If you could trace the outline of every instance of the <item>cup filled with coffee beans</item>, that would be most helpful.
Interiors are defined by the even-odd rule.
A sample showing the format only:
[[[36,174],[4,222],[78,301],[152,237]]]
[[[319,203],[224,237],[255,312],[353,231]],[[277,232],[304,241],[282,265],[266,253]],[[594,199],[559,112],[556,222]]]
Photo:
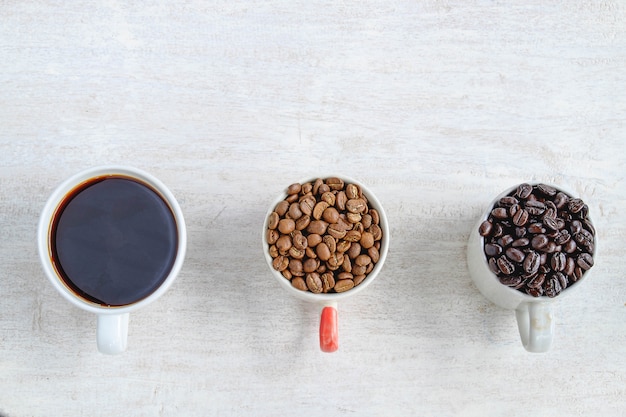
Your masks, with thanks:
[[[553,341],[554,326],[552,303],[580,286],[593,266],[596,252],[596,232],[590,217],[588,206],[579,198],[559,187],[540,183],[524,183],[507,190],[496,198],[483,214],[470,234],[467,252],[468,266],[472,280],[485,297],[500,307],[515,310],[518,327],[524,348],[531,352],[543,352],[548,351]]]
[[[389,243],[389,230],[387,218],[382,206],[371,191],[358,181],[341,176],[326,176],[309,179],[289,185],[271,206],[265,218],[262,235],[263,253],[273,274],[281,286],[293,295],[303,300],[320,304],[322,308],[319,334],[321,351],[334,353],[338,348],[337,313],[337,301],[360,292],[373,282],[380,272],[387,255]]]

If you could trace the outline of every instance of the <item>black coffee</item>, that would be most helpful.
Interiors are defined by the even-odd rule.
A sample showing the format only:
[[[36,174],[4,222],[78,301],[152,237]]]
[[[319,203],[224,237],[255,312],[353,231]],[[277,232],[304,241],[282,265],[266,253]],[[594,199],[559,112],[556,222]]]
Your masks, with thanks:
[[[178,244],[177,228],[173,213],[161,196],[150,187],[134,179],[122,176],[105,176],[92,179],[78,187],[66,196],[53,218],[51,236],[52,259],[56,269],[68,286],[80,296],[92,302],[107,306],[122,306],[136,302],[150,295],[161,285],[168,275],[175,260]]]

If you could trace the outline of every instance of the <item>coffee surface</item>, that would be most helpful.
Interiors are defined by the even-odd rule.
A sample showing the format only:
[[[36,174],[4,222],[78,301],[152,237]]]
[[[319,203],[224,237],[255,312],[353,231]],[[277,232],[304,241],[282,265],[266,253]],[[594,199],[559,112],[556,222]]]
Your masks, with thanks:
[[[109,306],[122,306],[136,302],[150,295],[161,285],[168,275],[175,260],[178,243],[176,223],[172,211],[164,200],[151,188],[133,179],[120,176],[109,176],[94,179],[70,193],[65,199],[53,220],[51,237],[52,257],[57,270],[67,285],[80,296],[92,302]]]

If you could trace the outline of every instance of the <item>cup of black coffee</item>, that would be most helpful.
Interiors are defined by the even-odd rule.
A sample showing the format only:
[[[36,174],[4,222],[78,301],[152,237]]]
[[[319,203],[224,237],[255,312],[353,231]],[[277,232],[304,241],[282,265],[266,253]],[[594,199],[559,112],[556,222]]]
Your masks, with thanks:
[[[156,178],[144,171],[126,166],[104,166],[85,170],[71,177],[58,186],[49,198],[41,215],[38,227],[38,247],[42,266],[49,280],[62,296],[75,305],[97,315],[97,345],[100,352],[108,354],[120,353],[126,349],[129,313],[151,303],[164,294],[174,281],[182,266],[186,250],[186,228],[182,212],[175,198],[168,188]]]
[[[546,352],[552,344],[554,329],[552,303],[579,288],[594,265],[597,251],[596,232],[589,214],[589,207],[579,198],[560,187],[539,183],[524,183],[506,190],[492,201],[471,232],[468,244],[467,261],[472,280],[483,295],[498,306],[515,311],[520,335],[524,347],[531,352]]]

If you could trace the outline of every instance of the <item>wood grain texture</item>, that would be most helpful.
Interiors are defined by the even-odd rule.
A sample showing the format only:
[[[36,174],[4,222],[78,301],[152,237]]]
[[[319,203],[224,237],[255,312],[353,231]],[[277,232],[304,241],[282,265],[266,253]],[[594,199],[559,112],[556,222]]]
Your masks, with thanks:
[[[302,1],[72,2],[0,1],[0,319],[0,413],[11,417],[109,415],[161,416],[394,415],[481,416],[622,416],[626,405],[626,266],[624,262],[626,144],[626,4],[622,1],[428,1],[344,2]],[[117,357],[100,356],[95,347],[95,317],[66,303],[48,283],[37,261],[35,227],[47,196],[60,181],[84,168],[107,163],[129,164],[150,171],[168,185],[179,200],[187,220],[190,247],[180,277],[163,299],[130,316],[129,351]],[[558,303],[555,345],[547,354],[528,354],[521,346],[513,313],[490,305],[471,283],[465,262],[466,238],[483,208],[503,189],[526,180],[540,180],[573,189],[590,205],[600,244],[593,280]],[[299,302],[280,291],[262,258],[261,229],[267,207],[291,181],[331,172],[355,177],[372,189],[388,212],[392,238],[388,259],[379,278],[364,292],[339,304],[340,350],[334,354],[321,354],[316,343],[320,307]]]

